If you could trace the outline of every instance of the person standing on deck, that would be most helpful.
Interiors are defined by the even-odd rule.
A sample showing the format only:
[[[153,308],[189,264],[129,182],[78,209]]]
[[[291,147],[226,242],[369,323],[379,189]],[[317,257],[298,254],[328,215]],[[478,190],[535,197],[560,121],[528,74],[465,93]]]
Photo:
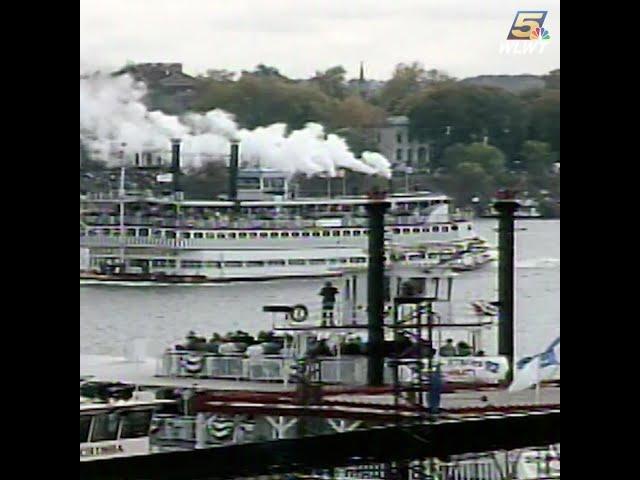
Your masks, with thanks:
[[[322,325],[326,327],[326,322],[328,318],[330,325],[334,325],[333,318],[333,313],[335,305],[337,295],[339,291],[331,282],[326,282],[324,287],[321,290],[319,294],[322,298]]]

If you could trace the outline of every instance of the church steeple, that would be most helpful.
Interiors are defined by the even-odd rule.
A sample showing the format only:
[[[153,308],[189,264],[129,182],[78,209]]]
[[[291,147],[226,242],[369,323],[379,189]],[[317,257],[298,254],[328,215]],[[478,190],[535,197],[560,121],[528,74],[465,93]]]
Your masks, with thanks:
[[[364,71],[364,62],[361,62],[360,65],[360,70],[359,83],[362,84],[365,82]]]

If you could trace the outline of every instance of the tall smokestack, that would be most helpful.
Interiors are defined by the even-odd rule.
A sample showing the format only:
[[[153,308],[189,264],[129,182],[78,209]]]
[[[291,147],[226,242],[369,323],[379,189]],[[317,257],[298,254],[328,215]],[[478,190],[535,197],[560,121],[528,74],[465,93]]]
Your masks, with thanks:
[[[237,184],[238,182],[239,158],[239,143],[233,142],[231,145],[230,161],[229,166],[229,183],[228,194],[229,200],[233,202],[237,202],[238,198]]]
[[[181,139],[172,139],[172,151],[171,172],[173,176],[173,184],[174,192],[178,192],[181,191],[180,181],[181,171]]]
[[[510,191],[500,194],[493,207],[498,211],[499,225],[499,264],[498,268],[499,274],[499,317],[498,342],[499,354],[508,357],[510,365],[509,380],[513,379],[514,357],[514,263],[515,258],[514,245],[514,216],[520,205]]]
[[[390,206],[385,194],[373,193],[370,197],[370,201],[366,206],[369,217],[369,255],[368,280],[368,386],[382,386],[384,382],[384,314],[385,252],[385,214]]]

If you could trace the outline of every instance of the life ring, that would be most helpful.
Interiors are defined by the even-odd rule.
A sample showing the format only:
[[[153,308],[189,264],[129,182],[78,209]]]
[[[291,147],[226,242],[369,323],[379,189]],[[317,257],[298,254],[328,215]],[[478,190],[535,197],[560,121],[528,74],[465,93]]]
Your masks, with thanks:
[[[183,360],[183,366],[187,373],[192,374],[197,374],[201,372],[203,368],[203,357],[195,355],[190,355]]]
[[[306,321],[308,317],[309,313],[307,307],[304,305],[300,304],[292,307],[291,313],[291,317],[294,322],[299,323]]]
[[[234,420],[230,418],[221,417],[217,415],[213,415],[206,421],[206,430],[208,435],[218,441],[221,441],[227,439],[233,435],[234,431]]]

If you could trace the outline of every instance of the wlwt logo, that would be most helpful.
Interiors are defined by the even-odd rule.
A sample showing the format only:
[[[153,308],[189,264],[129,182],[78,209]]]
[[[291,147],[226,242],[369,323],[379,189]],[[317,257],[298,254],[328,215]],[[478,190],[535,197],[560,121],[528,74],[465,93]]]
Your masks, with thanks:
[[[503,42],[500,46],[500,53],[505,54],[513,54],[517,55],[538,53],[542,55],[551,37],[550,32],[543,27],[548,11],[519,11],[516,15],[507,37],[507,42]]]

